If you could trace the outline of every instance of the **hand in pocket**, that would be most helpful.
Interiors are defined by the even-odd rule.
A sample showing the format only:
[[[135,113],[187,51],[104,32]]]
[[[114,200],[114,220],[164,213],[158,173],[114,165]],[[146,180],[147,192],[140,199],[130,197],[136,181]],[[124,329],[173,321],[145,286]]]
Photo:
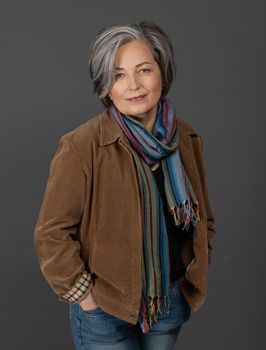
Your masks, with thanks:
[[[82,310],[87,311],[95,309],[99,306],[98,305],[93,298],[92,293],[89,293],[87,297],[79,303],[80,306]]]

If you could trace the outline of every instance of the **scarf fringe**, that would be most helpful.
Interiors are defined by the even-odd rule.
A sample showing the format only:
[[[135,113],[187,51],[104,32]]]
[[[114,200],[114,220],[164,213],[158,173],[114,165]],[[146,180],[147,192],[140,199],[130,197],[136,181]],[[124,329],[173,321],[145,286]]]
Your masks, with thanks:
[[[194,226],[200,221],[199,210],[198,203],[195,203],[195,209],[193,208],[193,204],[190,202],[186,201],[186,202],[180,205],[173,208],[169,208],[169,210],[173,216],[174,218],[175,225],[178,226],[182,224],[183,223],[184,225],[183,229],[187,229],[189,228],[190,220]]]
[[[170,303],[170,297],[168,296],[164,297],[152,296],[154,297],[148,296],[149,303],[145,303],[144,297],[142,297],[141,307],[141,311],[139,317],[139,322],[143,333],[145,333],[149,332],[153,324],[158,322],[157,318],[158,316],[156,315],[162,314],[169,313]],[[148,309],[147,311],[147,307],[148,305]]]

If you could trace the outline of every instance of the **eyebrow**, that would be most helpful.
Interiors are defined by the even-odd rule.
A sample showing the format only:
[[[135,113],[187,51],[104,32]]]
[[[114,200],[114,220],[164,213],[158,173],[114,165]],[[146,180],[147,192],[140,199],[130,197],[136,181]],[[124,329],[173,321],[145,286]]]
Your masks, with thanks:
[[[150,64],[151,66],[152,63],[147,61],[143,61],[145,62],[142,62],[136,65],[135,67],[137,68],[141,66],[142,65],[146,64]],[[116,70],[124,70],[124,68],[120,67],[116,67]]]

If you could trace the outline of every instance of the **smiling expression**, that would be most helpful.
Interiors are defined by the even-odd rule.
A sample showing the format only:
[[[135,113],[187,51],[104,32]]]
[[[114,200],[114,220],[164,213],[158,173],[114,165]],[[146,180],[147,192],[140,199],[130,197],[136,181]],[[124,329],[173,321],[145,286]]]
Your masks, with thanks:
[[[110,90],[109,95],[117,109],[122,113],[133,117],[142,123],[147,126],[152,124],[155,120],[157,107],[162,91],[162,84],[161,73],[158,65],[153,56],[152,51],[149,45],[143,41],[139,40],[136,40],[119,47],[116,53],[115,62],[115,78]]]

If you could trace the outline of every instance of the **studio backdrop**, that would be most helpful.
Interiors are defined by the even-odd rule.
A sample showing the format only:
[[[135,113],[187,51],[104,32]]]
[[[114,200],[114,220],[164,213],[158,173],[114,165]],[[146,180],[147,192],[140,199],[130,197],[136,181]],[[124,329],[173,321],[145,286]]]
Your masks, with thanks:
[[[5,350],[26,349],[74,349],[70,333],[68,304],[60,302],[41,273],[33,244],[33,234],[48,176],[50,163],[56,151],[60,137],[103,111],[104,107],[92,90],[87,67],[88,47],[99,30],[106,25],[128,23],[144,20],[154,21],[164,28],[173,43],[178,73],[169,93],[175,104],[178,116],[193,125],[202,135],[209,193],[216,221],[216,236],[213,242],[213,254],[209,272],[207,300],[182,329],[176,349],[205,349],[210,350],[261,349],[265,348],[265,286],[264,275],[266,238],[264,225],[265,135],[265,57],[265,2],[257,0],[147,1],[132,2],[116,0],[112,1],[13,1],[0,1],[0,19],[1,155],[1,303],[1,328],[0,347]]]

